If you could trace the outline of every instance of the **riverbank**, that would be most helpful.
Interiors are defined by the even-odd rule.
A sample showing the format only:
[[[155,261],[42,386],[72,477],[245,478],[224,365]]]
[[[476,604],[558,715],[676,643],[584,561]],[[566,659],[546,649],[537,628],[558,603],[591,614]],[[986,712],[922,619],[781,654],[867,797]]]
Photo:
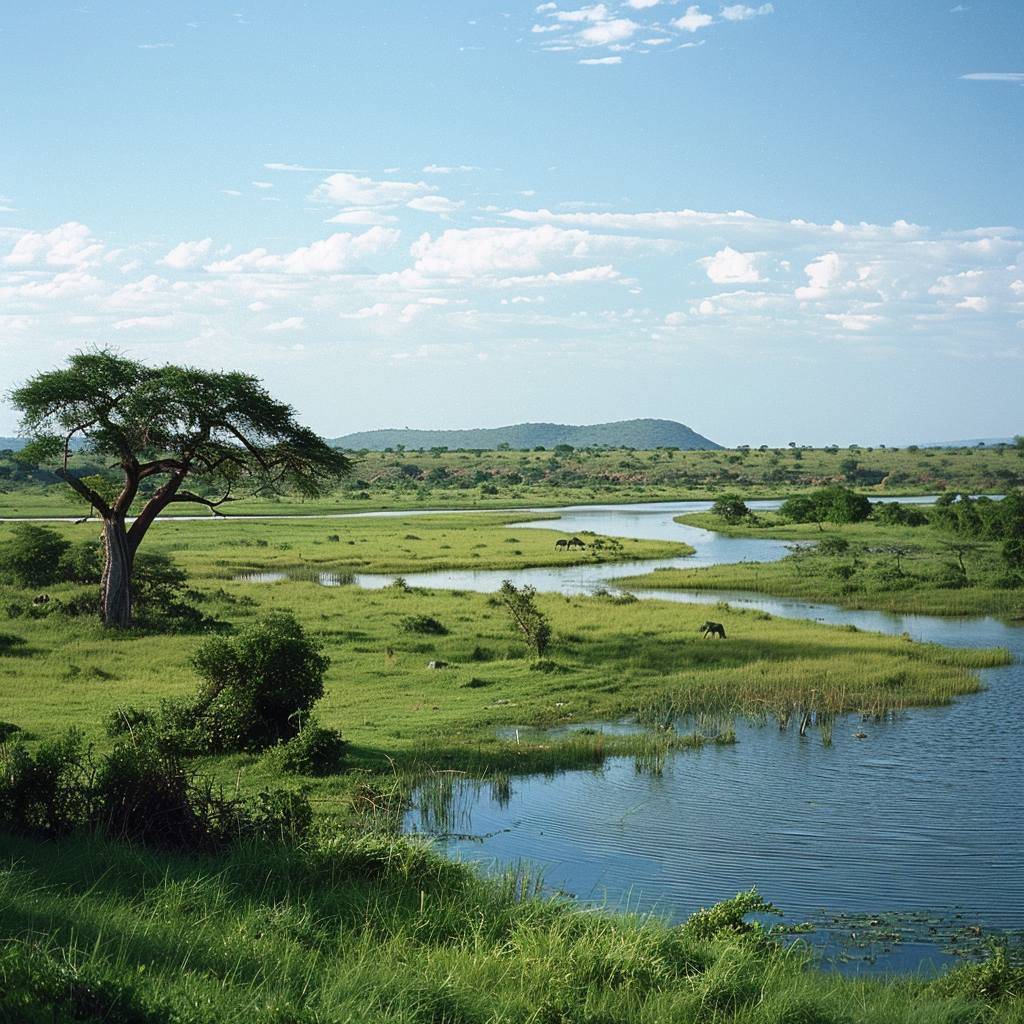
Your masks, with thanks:
[[[764,538],[793,543],[793,550],[782,560],[713,566],[691,570],[675,567],[616,580],[622,587],[690,591],[749,591],[837,605],[854,609],[872,608],[899,613],[958,616],[992,614],[1011,620],[1024,617],[1024,588],[1007,585],[998,542],[973,542],[964,544],[929,527],[888,526],[870,521],[839,526],[787,522],[775,512],[759,510],[749,523],[728,524],[709,512],[691,513],[675,518],[680,525],[709,530],[731,537]]]

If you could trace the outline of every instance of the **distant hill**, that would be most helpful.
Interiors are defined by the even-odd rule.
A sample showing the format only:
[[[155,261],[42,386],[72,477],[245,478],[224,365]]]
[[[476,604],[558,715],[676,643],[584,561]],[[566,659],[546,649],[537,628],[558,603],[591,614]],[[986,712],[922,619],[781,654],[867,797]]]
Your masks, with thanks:
[[[655,419],[635,419],[619,422],[577,426],[548,423],[525,423],[490,429],[436,430],[385,429],[349,434],[329,441],[333,446],[353,450],[383,450],[401,445],[410,450],[438,447],[493,450],[506,443],[512,449],[526,450],[541,446],[548,448],[563,444],[579,447],[601,446],[652,449],[662,447],[674,447],[685,449],[717,450],[723,447],[676,421]]]
[[[979,438],[940,442],[918,442],[917,447],[938,448],[953,448],[976,447],[980,445],[991,447],[1002,445],[1012,446],[1015,439],[1008,437],[1002,438]]]

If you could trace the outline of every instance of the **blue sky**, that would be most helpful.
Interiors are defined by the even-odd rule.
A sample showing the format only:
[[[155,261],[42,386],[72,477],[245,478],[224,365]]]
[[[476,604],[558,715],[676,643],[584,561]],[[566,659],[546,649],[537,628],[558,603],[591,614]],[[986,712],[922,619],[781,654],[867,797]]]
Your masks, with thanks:
[[[38,2],[0,10],[0,391],[90,345],[109,344],[143,360],[251,370],[326,435],[379,427],[471,427],[529,420],[592,422],[649,415],[681,420],[722,443],[886,443],[1020,433],[1024,386],[1024,3],[788,1],[754,4],[613,0],[604,3],[210,2]],[[0,434],[15,431],[15,412],[0,402]]]

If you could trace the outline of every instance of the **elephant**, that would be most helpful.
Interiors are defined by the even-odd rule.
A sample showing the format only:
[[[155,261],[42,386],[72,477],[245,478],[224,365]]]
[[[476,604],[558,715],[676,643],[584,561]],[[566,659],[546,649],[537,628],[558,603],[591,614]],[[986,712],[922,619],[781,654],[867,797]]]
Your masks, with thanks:
[[[705,621],[700,628],[700,633],[706,638],[713,636],[722,639],[726,639],[726,633],[723,624],[711,621]]]

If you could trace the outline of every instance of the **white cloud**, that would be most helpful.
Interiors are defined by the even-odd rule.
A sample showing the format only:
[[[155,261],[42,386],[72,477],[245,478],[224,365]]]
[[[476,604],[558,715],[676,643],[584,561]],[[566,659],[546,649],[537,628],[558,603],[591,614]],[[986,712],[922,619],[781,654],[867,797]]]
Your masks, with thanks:
[[[391,311],[391,304],[384,302],[380,302],[367,307],[363,307],[354,313],[340,313],[338,316],[344,319],[371,319],[384,317]]]
[[[693,33],[712,24],[714,20],[713,16],[701,12],[699,5],[688,6],[684,15],[672,21],[672,25],[681,30]]]
[[[728,21],[744,21],[762,15],[774,14],[774,6],[770,3],[765,3],[755,8],[744,4],[736,4],[723,7],[721,11],[721,17]]]
[[[255,188],[264,190],[271,189],[275,187],[272,182],[262,181],[252,181],[251,184]]]
[[[830,252],[816,258],[804,268],[808,278],[808,285],[796,289],[795,296],[801,300],[811,300],[823,298],[837,285],[842,276],[843,265],[840,256],[835,252]]]
[[[843,313],[839,314],[825,314],[825,319],[838,323],[841,328],[848,331],[861,332],[869,330],[883,320],[882,316],[872,314],[862,314]]]
[[[282,331],[299,331],[305,329],[305,319],[301,316],[293,316],[286,319],[268,324],[263,330],[273,332]]]
[[[393,206],[406,203],[414,197],[434,191],[434,187],[424,182],[380,181],[347,173],[337,173],[326,178],[316,189],[313,197],[344,206],[352,206],[365,208]]]
[[[744,253],[727,246],[713,255],[699,261],[705,267],[708,278],[715,283],[723,284],[756,283],[762,280],[757,264],[763,253]]]
[[[604,3],[569,11],[559,11],[553,15],[559,22],[598,22],[607,20],[609,12]]]
[[[398,241],[400,234],[397,230],[374,227],[360,235],[337,233],[287,254],[273,255],[264,248],[259,248],[230,259],[211,263],[204,268],[211,273],[230,274],[249,271],[294,274],[336,273],[344,270],[363,257],[377,254],[390,248]]]
[[[47,232],[27,232],[18,239],[10,253],[3,261],[8,266],[25,266],[40,262],[53,266],[84,266],[97,259],[104,247],[92,237],[90,229],[85,225],[71,220]]]
[[[212,238],[207,238],[197,241],[189,241],[181,242],[173,248],[158,262],[166,266],[176,269],[186,269],[200,264],[207,254],[212,246]]]
[[[379,226],[397,223],[399,218],[392,214],[380,212],[379,210],[351,209],[337,214],[328,219],[327,223],[357,226]]]
[[[982,72],[966,74],[960,76],[960,80],[1001,82],[1014,83],[1024,83],[1024,72]]]
[[[601,283],[615,282],[622,278],[621,273],[611,265],[601,265],[561,273],[551,272],[541,275],[518,276],[502,279],[497,282],[498,287],[520,287],[526,285],[547,285]]]
[[[174,48],[175,44],[168,42],[159,42],[157,43],[150,43],[138,44],[136,48],[143,50],[157,50]]]
[[[432,164],[422,167],[422,173],[447,175],[454,173],[467,173],[480,171],[482,168],[475,165],[462,165],[448,166]]]
[[[656,6],[660,3],[660,0],[627,0],[627,5],[633,9],[640,10],[647,9]]]
[[[450,229],[435,238],[425,233],[411,247],[415,271],[423,275],[462,278],[485,277],[494,273],[537,272],[550,260],[584,259],[606,249],[635,247],[639,240],[617,236],[597,235],[582,230],[565,230],[547,225],[530,228],[496,228]]]
[[[608,56],[608,57],[581,59],[577,62],[582,65],[617,65],[622,63],[622,56]]]
[[[579,38],[588,45],[606,45],[623,41],[632,37],[640,28],[639,24],[629,19],[620,18],[599,22],[584,29],[579,34]]]
[[[154,316],[143,316],[121,320],[114,323],[113,328],[118,331],[141,329],[162,329],[171,327],[176,325],[179,318],[173,314]]]
[[[421,212],[445,215],[453,213],[463,207],[464,203],[460,201],[455,201],[439,195],[417,197],[406,204],[408,208]]]
[[[988,298],[979,296],[968,296],[956,304],[956,308],[968,310],[975,312],[982,313],[988,312],[990,305]]]

